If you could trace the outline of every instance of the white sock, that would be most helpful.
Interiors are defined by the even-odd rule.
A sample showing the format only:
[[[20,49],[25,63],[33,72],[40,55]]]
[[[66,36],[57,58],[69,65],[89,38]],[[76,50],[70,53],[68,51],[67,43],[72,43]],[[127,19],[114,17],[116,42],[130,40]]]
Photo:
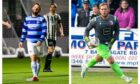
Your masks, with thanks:
[[[37,70],[37,65],[35,61],[32,61],[31,63],[31,67],[33,75],[33,76],[37,76],[36,72]]]
[[[37,60],[36,64],[37,66],[36,74],[38,75],[40,70],[40,64]]]

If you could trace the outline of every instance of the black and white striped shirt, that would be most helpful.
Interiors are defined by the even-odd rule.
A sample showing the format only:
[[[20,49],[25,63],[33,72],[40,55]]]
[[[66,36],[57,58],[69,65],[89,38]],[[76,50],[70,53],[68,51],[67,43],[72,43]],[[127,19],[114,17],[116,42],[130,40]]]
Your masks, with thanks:
[[[57,14],[53,15],[50,13],[46,14],[44,16],[47,22],[47,28],[48,26],[47,31],[47,39],[56,40],[56,36],[57,37],[56,35],[59,22],[60,23],[61,23],[61,19],[60,15]]]

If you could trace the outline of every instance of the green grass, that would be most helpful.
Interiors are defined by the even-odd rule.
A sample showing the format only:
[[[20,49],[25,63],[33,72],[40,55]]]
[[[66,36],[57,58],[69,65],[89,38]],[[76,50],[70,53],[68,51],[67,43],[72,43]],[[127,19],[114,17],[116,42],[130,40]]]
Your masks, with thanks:
[[[116,75],[115,73],[109,71],[107,72],[102,72],[98,71],[94,72],[88,72],[86,76],[84,77],[86,78],[81,78],[80,76],[80,72],[78,71],[73,71],[72,74],[72,84],[128,84],[125,82],[117,76]],[[138,84],[138,80],[137,82],[138,79],[137,74],[139,73],[135,72],[126,72],[124,73],[132,77],[133,77],[133,82],[129,84]]]
[[[26,79],[32,77],[32,74],[30,66],[30,58],[19,59],[17,58],[7,58],[3,59],[3,69],[2,67],[3,73],[2,71],[3,75],[3,84],[68,84],[69,77],[68,76],[68,72],[69,70],[68,65],[69,61],[68,63],[68,57],[54,58],[53,57],[52,66],[53,72],[43,72],[44,63],[44,59],[42,56],[41,61],[41,66],[42,66],[40,70],[39,77],[39,81],[37,82],[26,82]]]

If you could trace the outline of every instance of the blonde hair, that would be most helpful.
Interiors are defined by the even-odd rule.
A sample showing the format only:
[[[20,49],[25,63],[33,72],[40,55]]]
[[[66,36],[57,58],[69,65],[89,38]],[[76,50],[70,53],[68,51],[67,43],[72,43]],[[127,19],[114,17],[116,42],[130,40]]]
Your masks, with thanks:
[[[53,4],[55,7],[56,8],[57,8],[57,4],[55,3],[51,3],[50,6],[50,8]]]
[[[108,8],[109,9],[110,9],[109,5],[106,3],[101,3],[99,6],[100,9],[102,6],[107,6]]]

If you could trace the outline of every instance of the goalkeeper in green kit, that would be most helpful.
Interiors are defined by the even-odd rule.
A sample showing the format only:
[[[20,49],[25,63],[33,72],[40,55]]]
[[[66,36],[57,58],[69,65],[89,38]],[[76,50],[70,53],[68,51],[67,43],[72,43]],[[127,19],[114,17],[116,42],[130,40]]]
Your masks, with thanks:
[[[110,10],[108,5],[105,3],[101,3],[99,7],[100,9],[100,14],[102,14],[92,19],[88,25],[85,31],[85,40],[87,44],[89,40],[89,33],[92,28],[94,28],[95,32],[95,37],[99,39],[100,43],[98,46],[93,46],[96,47],[97,53],[97,55],[92,58],[86,65],[84,63],[82,66],[81,77],[85,78],[84,77],[88,69],[89,68],[93,66],[99,62],[100,62],[104,59],[106,59],[110,65],[113,71],[121,78],[125,81],[129,83],[132,82],[132,78],[125,75],[124,74],[120,67],[119,66],[114,60],[115,59],[111,56],[111,52],[110,51],[112,46],[115,41],[119,36],[119,27],[118,22],[115,16],[109,14]]]

